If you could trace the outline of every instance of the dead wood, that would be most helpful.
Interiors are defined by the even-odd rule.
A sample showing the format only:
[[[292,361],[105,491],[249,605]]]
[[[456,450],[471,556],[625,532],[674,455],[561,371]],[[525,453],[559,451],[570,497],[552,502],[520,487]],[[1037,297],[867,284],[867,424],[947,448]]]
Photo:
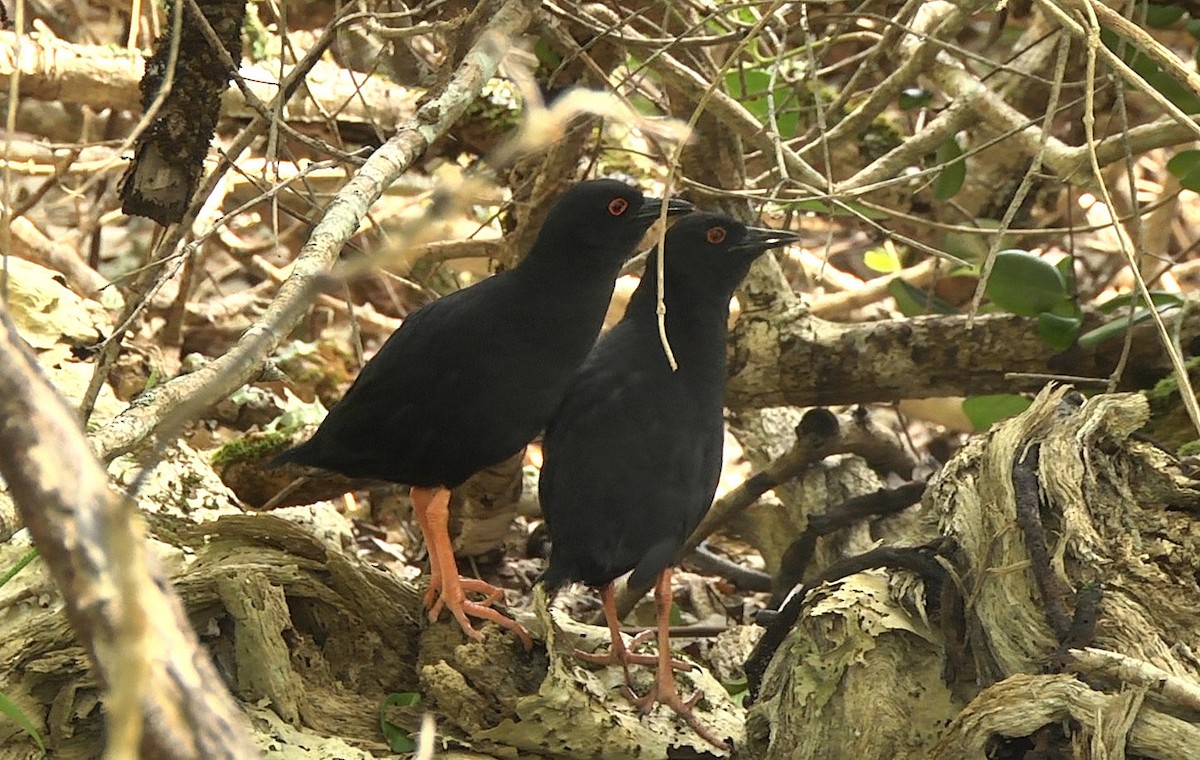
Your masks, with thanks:
[[[251,751],[245,724],[182,614],[182,606],[155,562],[145,552],[142,524],[131,504],[110,488],[108,477],[88,447],[74,415],[49,384],[6,313],[0,313],[0,471],[23,520],[63,595],[68,618],[105,688],[106,733],[113,756],[145,755],[166,758],[238,758]],[[60,625],[50,628],[58,636],[66,630]]]
[[[1200,749],[1200,733],[1187,723],[1199,719],[1192,696],[1200,687],[1200,664],[1190,655],[1200,644],[1200,522],[1200,491],[1170,455],[1132,436],[1149,415],[1145,398],[1134,395],[1083,397],[1062,388],[1044,391],[1026,413],[969,442],[929,484],[921,521],[904,543],[917,544],[941,537],[953,548],[943,556],[959,601],[929,600],[908,573],[871,571],[811,592],[798,623],[768,666],[760,701],[749,711],[745,757],[964,757],[980,757],[1010,742],[1035,737],[1064,755],[1085,758],[1117,757],[1117,750],[1158,758],[1194,756]],[[1032,503],[1013,466],[1025,468],[1035,478]],[[1107,653],[1101,661],[1068,651],[1082,645]],[[1171,688],[1155,688],[1147,673],[1161,673],[1173,680]],[[1065,663],[1087,680],[1064,674],[1051,675]]]

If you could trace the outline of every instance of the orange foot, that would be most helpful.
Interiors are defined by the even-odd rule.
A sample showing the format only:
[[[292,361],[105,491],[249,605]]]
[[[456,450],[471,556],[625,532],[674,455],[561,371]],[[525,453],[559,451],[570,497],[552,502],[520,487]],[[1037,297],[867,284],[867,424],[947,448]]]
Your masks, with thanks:
[[[643,713],[648,712],[656,703],[665,705],[678,715],[703,739],[719,749],[728,751],[732,749],[725,739],[718,736],[716,732],[701,723],[692,710],[702,693],[698,691],[686,700],[679,695],[674,675],[675,667],[670,655],[669,625],[672,591],[670,582],[672,571],[669,567],[659,575],[655,591],[657,626],[659,649],[655,681],[646,695],[639,697],[628,686],[624,691],[626,697],[640,708]]]
[[[444,607],[450,610],[467,636],[477,641],[483,641],[483,634],[471,625],[469,616],[491,621],[515,634],[527,650],[532,648],[532,638],[526,629],[514,620],[502,614],[490,606],[503,600],[503,590],[483,581],[459,576],[448,531],[449,491],[444,488],[431,489],[412,487],[411,494],[415,513],[423,533],[430,557],[431,571],[431,583],[424,596],[424,604],[429,610],[429,621],[436,621]],[[485,599],[478,602],[466,598],[467,590],[483,594]]]
[[[664,682],[660,667],[660,673],[646,695],[639,697],[628,687],[624,690],[625,696],[644,713],[649,712],[655,704],[663,704],[672,710],[680,717],[703,739],[719,749],[728,751],[732,749],[727,740],[717,735],[715,731],[704,725],[694,713],[694,706],[703,693],[699,690],[686,700],[682,699],[678,692],[673,675],[669,667],[666,671],[671,674]]]
[[[603,610],[609,629],[612,643],[609,652],[601,654],[591,653],[577,649],[573,652],[577,658],[596,665],[609,666],[620,664],[624,672],[627,692],[632,693],[632,680],[629,668],[630,664],[645,665],[654,665],[658,663],[658,656],[634,654],[634,651],[647,642],[653,640],[658,631],[649,630],[639,633],[626,645],[620,632],[620,625],[615,602],[614,586],[610,583],[602,591]],[[670,663],[673,670],[690,671],[695,667],[691,664],[680,660],[671,659]]]

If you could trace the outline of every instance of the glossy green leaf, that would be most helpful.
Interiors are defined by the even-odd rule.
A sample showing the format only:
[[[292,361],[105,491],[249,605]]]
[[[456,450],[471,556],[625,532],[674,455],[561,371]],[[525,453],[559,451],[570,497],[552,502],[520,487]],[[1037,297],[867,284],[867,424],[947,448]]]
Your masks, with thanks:
[[[1021,316],[1034,317],[1044,312],[1050,312],[1069,299],[1068,285],[1058,268],[1039,257],[1022,250],[1009,249],[998,252],[984,292],[1001,309]]]
[[[1136,303],[1138,308],[1145,308],[1146,304],[1140,293],[1126,293],[1114,297],[1097,306],[1102,313],[1110,314],[1127,307],[1132,303]],[[1149,291],[1151,302],[1157,307],[1167,305],[1180,305],[1186,301],[1185,297],[1180,293],[1165,291]]]
[[[1062,276],[1069,289],[1074,281],[1074,265],[1075,261],[1073,256],[1066,256],[1058,261],[1055,265]]]
[[[771,103],[767,96],[770,91],[774,100],[775,115],[780,137],[790,139],[796,136],[799,122],[796,99],[789,85],[777,77],[775,90],[770,90],[771,75],[769,71],[758,69],[741,69],[726,72],[725,82],[728,92],[766,127],[771,127],[770,117]]]
[[[1013,417],[1025,411],[1031,404],[1030,400],[1023,396],[1012,394],[993,394],[968,397],[962,403],[962,410],[968,418],[976,431],[984,431],[991,427],[996,422]]]
[[[906,316],[916,316],[933,313],[938,314],[952,314],[957,313],[957,309],[952,305],[937,297],[932,295],[896,276],[888,285],[889,294],[895,299],[898,310]]]
[[[941,247],[943,251],[965,261],[979,265],[983,263],[996,235],[1000,234],[1001,243],[999,247],[1003,248],[1009,245],[1010,235],[997,233],[1000,227],[999,220],[987,218],[978,218],[971,221],[976,231],[949,230],[944,234]]]
[[[1163,71],[1153,60],[1110,30],[1102,29],[1100,35],[1103,44],[1115,53],[1152,87],[1183,112],[1189,114],[1200,112],[1200,98],[1188,88]]]
[[[403,693],[391,693],[385,699],[380,708],[380,714],[381,731],[393,752],[413,752],[416,748],[416,742],[405,729],[390,722],[385,715],[389,707],[415,707],[421,702],[420,694],[408,692]]]
[[[911,110],[923,107],[927,105],[932,101],[933,93],[923,88],[915,87],[910,87],[901,91],[898,101],[899,107],[903,110]]]
[[[1154,29],[1159,29],[1171,26],[1180,20],[1185,14],[1185,8],[1175,5],[1163,5],[1146,3],[1145,8],[1145,26]]]
[[[4,693],[0,691],[0,715],[5,716],[31,737],[41,752],[45,754],[46,748],[42,737],[34,725],[21,709]]]
[[[1038,315],[1037,333],[1042,342],[1057,350],[1062,351],[1070,347],[1074,342],[1082,322],[1081,316],[1063,316],[1048,312],[1044,312]]]
[[[879,220],[888,218],[888,213],[853,201],[834,204],[824,200],[816,199],[796,201],[783,204],[785,209],[803,212],[812,212],[837,217],[847,217]]]
[[[1101,326],[1089,331],[1078,338],[1078,344],[1083,348],[1089,350],[1110,339],[1123,335],[1128,328],[1141,323],[1151,318],[1151,310],[1144,308],[1139,308],[1132,317],[1119,316]],[[1180,307],[1178,303],[1168,303],[1156,307],[1160,315]]]
[[[1178,152],[1168,161],[1167,166],[1168,171],[1179,180],[1181,187],[1196,192],[1200,192],[1200,150],[1191,149]]]
[[[966,173],[966,162],[962,158],[963,152],[955,137],[953,137],[941,144],[936,153],[936,159],[939,165],[943,166],[933,186],[933,193],[936,200],[945,201],[951,199],[960,191],[965,181]]]

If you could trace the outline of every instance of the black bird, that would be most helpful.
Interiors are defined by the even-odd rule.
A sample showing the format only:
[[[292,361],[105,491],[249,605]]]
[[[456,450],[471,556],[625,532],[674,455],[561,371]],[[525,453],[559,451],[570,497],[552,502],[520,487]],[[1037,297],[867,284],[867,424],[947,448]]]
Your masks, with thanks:
[[[514,632],[528,648],[533,643],[522,626],[489,606],[503,598],[503,590],[479,580],[459,577],[448,532],[449,491],[478,471],[515,455],[544,427],[599,333],[619,270],[660,213],[664,201],[645,197],[638,189],[611,179],[577,183],[555,204],[530,251],[518,266],[435,301],[411,313],[364,368],[340,402],[335,405],[310,440],[278,456],[274,463],[291,462],[332,470],[348,476],[410,484],[413,507],[429,550],[432,579],[424,599],[432,622],[446,606],[469,637],[483,639],[466,616],[488,619]],[[668,215],[692,210],[685,200],[666,200]],[[480,603],[466,598],[464,589],[485,595]]]
[[[539,491],[542,509],[552,540],[550,561],[542,580],[550,591],[575,580],[601,589],[612,642],[610,655],[584,658],[605,664],[621,663],[629,680],[628,663],[657,662],[655,685],[639,699],[627,685],[626,694],[646,712],[657,701],[670,707],[704,738],[720,748],[726,745],[691,712],[695,697],[684,701],[677,692],[673,670],[691,667],[671,659],[668,636],[672,568],[685,541],[712,504],[722,465],[727,326],[730,300],[753,260],[765,251],[797,239],[794,233],[749,227],[721,214],[695,213],[677,222],[666,234],[664,266],[665,328],[679,369],[672,371],[660,341],[656,311],[657,267],[655,251],[621,321],[599,339],[545,433]],[[611,582],[632,569],[631,587],[656,579],[658,659],[632,654],[621,639]]]

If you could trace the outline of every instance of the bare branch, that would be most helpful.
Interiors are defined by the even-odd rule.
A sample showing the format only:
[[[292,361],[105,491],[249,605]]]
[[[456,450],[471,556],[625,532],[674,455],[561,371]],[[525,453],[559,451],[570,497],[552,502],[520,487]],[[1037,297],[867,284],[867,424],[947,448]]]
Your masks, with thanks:
[[[22,518],[61,591],[72,626],[87,649],[100,680],[110,690],[106,713],[111,750],[118,746],[151,758],[245,758],[255,754],[239,711],[190,628],[181,605],[154,559],[147,554],[143,525],[136,510],[111,489],[106,473],[89,449],[73,413],[48,383],[5,312],[0,311],[0,473],[8,484]]]

